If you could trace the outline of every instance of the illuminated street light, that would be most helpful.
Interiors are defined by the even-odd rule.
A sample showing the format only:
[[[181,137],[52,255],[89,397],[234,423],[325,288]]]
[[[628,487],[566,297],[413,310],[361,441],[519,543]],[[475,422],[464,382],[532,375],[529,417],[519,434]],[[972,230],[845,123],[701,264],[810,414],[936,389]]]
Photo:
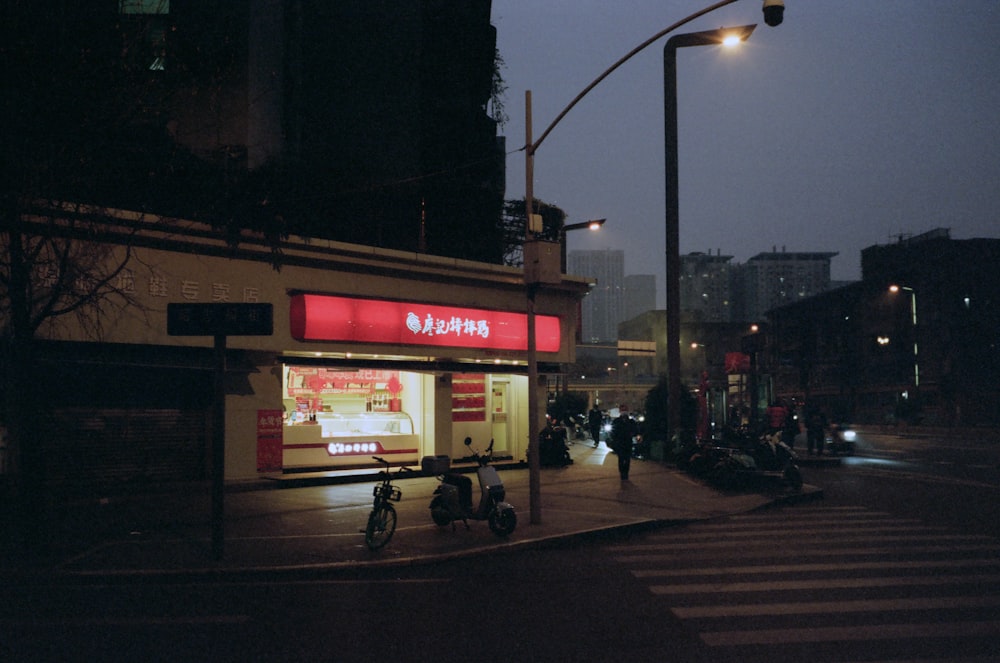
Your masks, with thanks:
[[[525,130],[526,140],[523,149],[525,156],[525,246],[536,240],[536,236],[542,229],[541,215],[535,213],[534,184],[534,155],[547,136],[571,109],[598,84],[624,63],[664,36],[694,20],[738,1],[734,0],[720,0],[661,30],[628,52],[589,84],[562,110],[537,139],[533,139],[531,90],[525,90]],[[543,285],[536,270],[530,274],[526,256],[525,267],[526,305],[528,340],[527,357],[529,386],[528,421],[529,441],[528,452],[530,519],[531,524],[541,524],[540,487],[540,460],[538,446],[538,438],[540,419],[538,414],[539,396],[537,353],[535,335],[535,296],[538,289]],[[768,25],[775,26],[781,23],[784,9],[783,0],[764,0],[763,9],[765,21]],[[675,350],[680,350],[675,334]],[[671,398],[679,398],[673,390]],[[675,360],[679,358],[678,352],[674,351]],[[675,190],[676,194],[676,172],[674,172]],[[676,120],[673,131],[676,135]],[[671,314],[668,309],[668,320]]]
[[[697,46],[720,45],[729,40],[735,45],[748,39],[756,25],[747,25],[734,28],[705,31],[672,36],[664,46],[663,57],[664,100],[666,209],[665,214],[666,300],[666,352],[668,379],[668,402],[667,407],[668,441],[679,432],[682,382],[680,376],[680,284],[678,148],[676,63],[676,52],[678,48]]]
[[[895,294],[902,290],[910,293],[910,301],[911,321],[913,341],[912,347],[913,351],[913,380],[914,388],[919,387],[919,356],[917,331],[918,327],[916,290],[910,287],[893,284],[889,286],[889,292]]]
[[[601,229],[607,221],[604,217],[600,219],[595,219],[584,222],[563,225],[560,231],[561,269],[562,274],[567,273],[567,256],[566,233],[577,230],[584,230],[596,231]]]

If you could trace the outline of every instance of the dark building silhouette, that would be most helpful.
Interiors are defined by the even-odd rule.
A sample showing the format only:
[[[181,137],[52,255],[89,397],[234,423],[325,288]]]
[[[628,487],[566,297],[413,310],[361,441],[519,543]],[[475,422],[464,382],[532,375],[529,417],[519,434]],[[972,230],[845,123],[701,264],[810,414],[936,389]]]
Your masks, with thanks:
[[[77,4],[53,0],[13,0],[5,15],[1,56],[8,72],[5,143],[24,135],[23,154],[38,156],[40,139],[49,142],[52,163],[40,169],[50,181],[32,180],[33,193],[257,229],[496,262],[502,261],[498,225],[504,189],[504,150],[489,110],[495,70],[495,29],[490,23],[490,0],[102,0]]]
[[[773,376],[775,394],[786,396],[798,395],[823,405],[836,417],[868,423],[905,421],[932,424],[1000,424],[1000,389],[995,381],[1000,368],[1000,288],[993,273],[1000,260],[1000,239],[953,240],[943,228],[891,244],[871,246],[862,251],[862,281],[771,311],[766,366]]]

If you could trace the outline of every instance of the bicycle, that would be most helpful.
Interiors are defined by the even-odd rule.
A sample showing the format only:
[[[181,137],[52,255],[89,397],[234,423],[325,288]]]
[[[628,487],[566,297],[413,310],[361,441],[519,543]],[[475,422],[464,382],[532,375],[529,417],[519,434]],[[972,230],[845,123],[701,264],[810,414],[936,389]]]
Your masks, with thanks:
[[[397,514],[391,503],[400,501],[402,494],[400,489],[391,483],[393,475],[389,470],[389,462],[377,456],[372,457],[377,461],[385,465],[385,469],[380,471],[381,482],[375,485],[373,489],[374,502],[372,510],[369,515],[365,532],[365,541],[369,549],[373,551],[380,549],[390,541],[395,531],[397,522]],[[400,475],[411,471],[409,467],[401,466],[395,474],[396,478]]]

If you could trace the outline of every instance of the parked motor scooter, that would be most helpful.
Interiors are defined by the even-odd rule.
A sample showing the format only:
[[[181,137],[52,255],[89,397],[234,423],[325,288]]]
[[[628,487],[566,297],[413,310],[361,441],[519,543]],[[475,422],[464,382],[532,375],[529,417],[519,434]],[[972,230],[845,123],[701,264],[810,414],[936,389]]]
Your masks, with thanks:
[[[573,463],[567,443],[567,435],[566,428],[550,421],[539,435],[539,446],[540,464],[544,467],[562,467]]]
[[[490,465],[494,442],[492,439],[484,454],[480,454],[471,448],[472,439],[467,437],[464,442],[469,448],[478,465],[476,472],[480,483],[481,493],[479,507],[473,510],[472,499],[472,481],[467,475],[456,473],[447,473],[440,476],[441,484],[436,488],[430,505],[431,515],[435,523],[441,527],[451,524],[454,530],[455,521],[462,521],[468,530],[468,520],[487,520],[491,530],[498,536],[506,536],[515,530],[517,520],[514,507],[505,501],[505,491],[500,477],[495,468]]]
[[[780,439],[780,431],[770,434],[763,434],[748,448],[732,449],[729,454],[714,467],[709,476],[715,482],[726,485],[737,485],[748,480],[760,478],[770,478],[782,480],[795,490],[800,489],[803,483],[801,472],[797,464],[797,457],[792,449]]]

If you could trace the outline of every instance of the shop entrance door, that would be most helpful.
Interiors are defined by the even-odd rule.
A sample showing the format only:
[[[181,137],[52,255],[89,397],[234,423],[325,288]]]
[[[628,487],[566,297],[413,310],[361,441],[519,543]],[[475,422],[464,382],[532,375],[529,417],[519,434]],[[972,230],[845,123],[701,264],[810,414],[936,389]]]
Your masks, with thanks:
[[[490,409],[492,420],[491,436],[494,441],[494,452],[508,451],[509,388],[509,380],[493,380],[492,385],[492,391]]]

